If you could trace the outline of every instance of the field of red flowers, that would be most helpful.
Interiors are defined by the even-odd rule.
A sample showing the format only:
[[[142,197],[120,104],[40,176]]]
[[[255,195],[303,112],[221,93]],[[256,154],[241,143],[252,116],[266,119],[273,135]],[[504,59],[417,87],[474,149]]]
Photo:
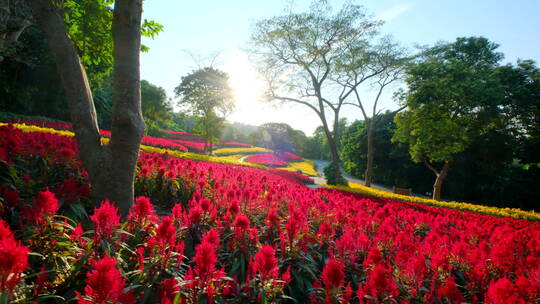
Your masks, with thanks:
[[[273,153],[259,153],[261,154],[256,154],[249,156],[245,159],[245,161],[262,165],[269,166],[283,167],[288,165],[287,161],[283,159],[277,155]]]
[[[73,138],[45,133],[24,132],[10,126],[0,126],[0,302],[93,303],[468,303],[540,303],[540,223],[382,199],[322,188],[310,189],[294,176],[278,170],[266,170],[173,158],[166,154],[141,153],[135,185],[137,200],[126,219],[119,216],[113,202],[104,201],[96,206],[90,206],[91,191]]]
[[[187,132],[182,132],[166,130],[166,133],[168,133],[172,141],[178,143],[187,147],[191,150],[197,152],[204,152],[204,142],[205,142],[204,138],[198,135]],[[243,143],[233,142],[221,142],[216,145],[222,147],[251,147],[251,145]]]

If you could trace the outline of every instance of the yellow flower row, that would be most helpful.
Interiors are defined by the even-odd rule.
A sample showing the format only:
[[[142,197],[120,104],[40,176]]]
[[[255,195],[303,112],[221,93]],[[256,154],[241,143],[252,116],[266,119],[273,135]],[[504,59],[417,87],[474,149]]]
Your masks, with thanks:
[[[237,154],[244,154],[265,153],[269,153],[274,151],[265,148],[259,147],[251,147],[249,148],[223,148],[213,151],[213,154],[219,156],[223,156]]]
[[[305,160],[301,162],[289,162],[289,167],[281,168],[277,168],[279,169],[288,171],[295,172],[299,171],[306,175],[313,176],[317,176],[318,174],[314,167],[314,165],[312,161],[308,160]]]
[[[237,161],[241,160],[239,159],[243,157],[246,155],[238,154],[232,154],[234,155],[222,156],[217,157],[222,160],[226,160]]]
[[[533,211],[525,211],[515,208],[504,208],[492,207],[468,203],[458,202],[454,202],[436,201],[436,200],[419,197],[402,195],[388,192],[368,187],[355,183],[348,183],[348,186],[334,186],[326,185],[326,187],[341,190],[358,193],[379,197],[411,202],[433,206],[441,207],[487,214],[504,217],[509,217],[519,219],[524,219],[536,221],[540,221],[540,214]]]
[[[22,124],[18,123],[16,123],[11,125],[25,132],[41,132],[53,134],[63,136],[67,136],[72,137],[75,135],[74,132],[70,131],[58,130],[52,128],[48,128],[31,125],[27,125],[23,123]],[[8,124],[7,123],[0,123],[0,126],[4,126]]]

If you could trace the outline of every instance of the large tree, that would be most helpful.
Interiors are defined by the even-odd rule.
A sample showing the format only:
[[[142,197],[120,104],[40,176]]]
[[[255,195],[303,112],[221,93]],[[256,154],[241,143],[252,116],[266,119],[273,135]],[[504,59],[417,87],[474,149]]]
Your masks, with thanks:
[[[502,54],[495,52],[497,45],[484,38],[470,38],[458,38],[455,42],[438,45],[425,51],[421,60],[407,69],[406,82],[409,90],[403,97],[404,105],[408,106],[408,111],[396,114],[395,121],[398,127],[392,140],[408,144],[411,157],[415,162],[423,162],[437,177],[433,186],[433,199],[440,200],[442,185],[456,155],[466,149],[475,135],[487,131],[495,125],[497,115],[491,114],[500,109],[501,87],[494,72],[498,63],[502,58]]]
[[[337,75],[335,81],[341,86],[343,91],[350,88],[353,90],[353,101],[344,103],[356,107],[360,109],[367,129],[366,148],[366,163],[364,175],[365,185],[370,187],[373,175],[374,155],[375,155],[374,142],[374,133],[377,128],[393,116],[391,115],[383,115],[378,107],[382,94],[393,84],[402,79],[403,72],[410,59],[405,49],[401,47],[390,37],[384,37],[376,44],[370,47],[358,46],[348,46],[351,48],[344,57],[340,63]],[[360,92],[360,84],[365,82],[370,84],[375,94],[371,101],[370,99]],[[406,106],[402,106],[391,113],[394,114],[403,110]],[[371,103],[371,111],[367,108],[369,100]]]
[[[292,127],[285,123],[267,123],[258,127],[257,131],[251,134],[251,136],[255,145],[265,147],[273,150],[276,152],[291,152],[300,153],[307,140],[307,138],[303,132],[292,128]]]
[[[193,117],[197,118],[197,125],[194,131],[205,138],[205,152],[212,153],[212,143],[218,140],[221,135],[225,118],[232,110],[234,106],[234,95],[228,81],[228,75],[224,72],[212,67],[206,67],[192,72],[186,76],[182,77],[181,82],[174,90],[176,96],[179,100],[178,105],[183,108],[187,109]]]
[[[145,126],[141,113],[139,56],[141,48],[141,26],[142,0],[118,0],[114,2],[111,24],[113,47],[112,55],[113,61],[113,102],[111,132],[111,141],[106,145],[102,144],[93,100],[87,75],[80,55],[80,50],[68,31],[70,25],[61,14],[66,12],[67,7],[59,7],[51,0],[31,0],[30,4],[34,20],[48,41],[49,48],[53,54],[69,106],[70,115],[84,166],[88,173],[92,186],[93,195],[96,200],[109,199],[116,203],[122,214],[126,215],[134,200],[133,180],[141,140]],[[105,9],[108,5],[107,1],[94,1]],[[69,0],[63,4],[70,4]]]
[[[339,169],[340,160],[336,138],[339,134],[339,122],[340,112],[345,102],[358,86],[378,71],[363,75],[348,86],[342,86],[335,81],[338,71],[344,69],[345,58],[352,58],[350,52],[361,53],[366,49],[381,23],[368,18],[361,6],[346,4],[334,16],[326,1],[315,1],[307,13],[292,13],[258,22],[251,39],[251,52],[256,57],[260,71],[268,83],[268,99],[302,105],[314,111],[320,119],[331,152],[333,168],[331,180],[342,181]]]

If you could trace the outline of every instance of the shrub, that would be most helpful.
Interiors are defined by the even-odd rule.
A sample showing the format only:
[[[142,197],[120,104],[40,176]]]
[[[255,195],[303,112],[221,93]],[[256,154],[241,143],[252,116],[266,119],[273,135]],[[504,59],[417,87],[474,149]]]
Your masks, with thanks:
[[[327,181],[327,184],[332,185],[347,185],[347,181],[343,178],[341,174],[339,173],[336,176],[336,172],[339,172],[339,165],[334,163],[330,163],[329,165],[325,167],[323,171]]]

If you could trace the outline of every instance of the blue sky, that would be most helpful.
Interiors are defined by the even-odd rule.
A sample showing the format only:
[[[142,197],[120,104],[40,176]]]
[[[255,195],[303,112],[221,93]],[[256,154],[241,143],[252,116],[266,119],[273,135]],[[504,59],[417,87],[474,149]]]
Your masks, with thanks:
[[[255,73],[243,50],[249,38],[253,24],[259,20],[283,14],[285,8],[291,1],[279,0],[146,0],[143,18],[152,19],[164,25],[164,31],[154,40],[144,39],[143,43],[150,47],[150,52],[141,56],[141,77],[166,89],[168,96],[173,97],[173,88],[180,83],[180,78],[201,65],[205,65],[218,53],[214,65],[230,74],[232,83],[239,97],[235,112],[230,116],[229,120],[259,125],[271,121],[286,122],[309,135],[320,124],[317,117],[309,109],[297,106],[286,106],[278,107],[258,101],[255,92],[262,89],[263,84],[254,82]],[[483,36],[500,45],[499,51],[505,54],[505,62],[514,62],[519,58],[540,61],[540,0],[452,0],[412,0],[408,1],[384,0],[352,1],[365,6],[368,13],[386,21],[380,31],[385,34],[391,34],[399,41],[410,48],[416,45],[432,45],[438,41],[453,41],[456,37],[473,36]],[[391,99],[393,87],[383,95],[382,108],[389,109],[397,107]],[[360,118],[360,113],[353,108],[344,110],[344,116],[351,121]],[[295,1],[292,8],[296,11],[306,10],[311,1]],[[343,1],[328,1],[336,9],[340,8]]]

